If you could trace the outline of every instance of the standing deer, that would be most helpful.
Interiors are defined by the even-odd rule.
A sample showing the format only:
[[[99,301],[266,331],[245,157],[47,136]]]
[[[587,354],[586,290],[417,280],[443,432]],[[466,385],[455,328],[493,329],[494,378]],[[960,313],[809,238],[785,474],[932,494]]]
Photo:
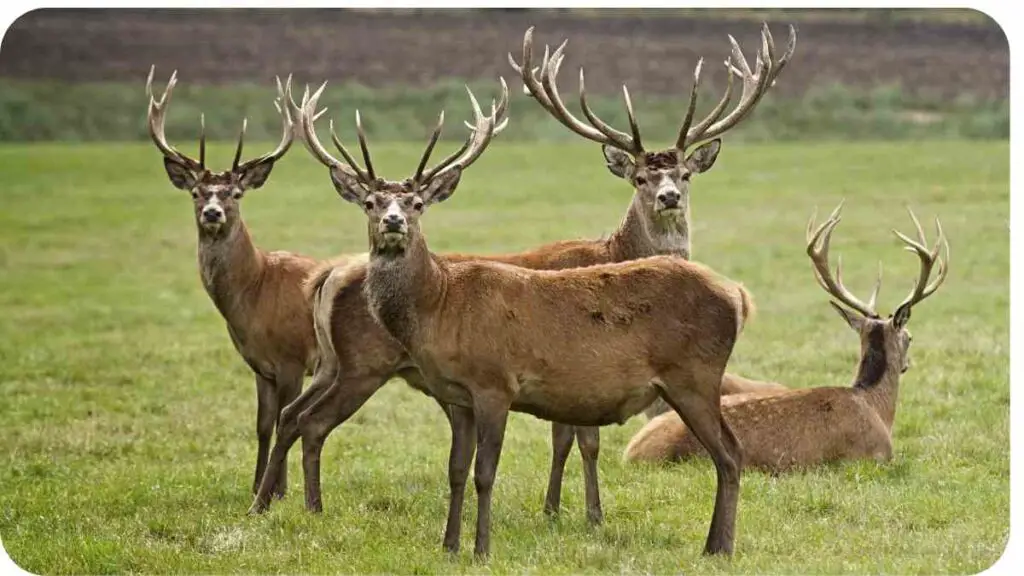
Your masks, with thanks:
[[[843,319],[861,338],[861,357],[852,387],[823,387],[788,391],[771,396],[741,395],[723,399],[723,416],[740,437],[745,465],[776,473],[837,460],[872,459],[888,461],[892,454],[892,431],[900,377],[909,367],[908,351],[912,338],[906,327],[912,307],[931,295],[942,284],[948,271],[949,245],[936,218],[937,239],[932,250],[926,249],[927,241],[917,218],[909,212],[919,236],[916,241],[895,230],[895,234],[920,260],[920,273],[913,290],[888,318],[882,319],[874,309],[882,274],[867,303],[863,303],[842,286],[839,265],[833,277],[829,269],[828,252],[832,234],[840,219],[840,207],[813,233],[813,216],[808,227],[807,254],[811,257],[817,281],[835,301],[829,301]],[[652,420],[634,436],[623,455],[627,461],[670,461],[706,454],[684,423],[673,414],[664,414]],[[936,263],[939,267],[935,281],[928,282]],[[945,250],[945,259],[939,257],[942,246]]]
[[[397,373],[419,390],[421,376],[401,350],[401,346],[364,315],[366,307],[360,287],[365,276],[365,264],[333,268],[326,266],[310,278],[309,288],[314,305],[322,361],[310,387],[282,413],[282,421],[268,470],[280,466],[291,445],[302,436],[307,509],[321,511],[319,459],[325,437],[377,390],[367,388],[366,395],[351,408],[348,400],[340,396],[344,388],[333,385],[342,365],[380,387]],[[731,84],[724,102],[702,123],[705,137],[686,129],[681,132],[691,135],[690,143],[712,136],[717,138],[691,153],[684,168],[646,166],[651,179],[635,182],[633,200],[619,228],[607,239],[556,242],[524,253],[492,256],[446,254],[449,260],[489,259],[534,269],[559,269],[635,259],[665,253],[689,258],[689,175],[710,169],[721,145],[717,137],[735,124],[756,105],[755,90],[763,92],[771,85],[757,79],[746,82],[740,105],[726,120],[716,123],[725,111]],[[602,520],[597,473],[599,442],[597,428],[553,425],[554,454],[545,504],[547,514],[558,512],[564,464],[576,435],[584,465],[587,519],[594,524]],[[458,511],[474,449],[455,438],[472,432],[452,417],[451,408],[443,407],[452,426],[453,444],[450,463],[452,510]],[[778,384],[750,380],[727,373],[722,382],[722,394],[785,388]],[[672,178],[677,196],[673,202],[659,202],[656,197],[659,191],[651,183],[660,182],[659,171]],[[796,33],[791,28],[790,49],[767,68],[774,79],[794,50]],[[332,168],[342,165],[321,147],[310,147],[317,159]],[[458,549],[458,528],[451,516],[445,544],[450,549]],[[250,511],[261,512],[269,503],[269,492],[261,489]],[[361,129],[360,142],[368,177],[373,173]],[[532,28],[524,38],[525,59],[532,53]],[[332,138],[348,163],[355,163],[333,133]],[[605,147],[605,156],[623,153],[611,143]],[[508,98],[504,95],[498,107],[499,117],[503,117]],[[683,155],[683,149],[661,153],[664,158],[672,154]],[[774,48],[769,32],[764,40]],[[365,333],[376,330],[382,332],[369,337]],[[745,61],[734,41],[734,51]],[[768,59],[759,54],[758,63]],[[620,144],[630,151],[635,146]],[[641,152],[640,159],[650,156]]]
[[[496,104],[490,116],[483,116],[473,98],[476,123],[464,155],[424,171],[443,123],[443,113],[413,177],[391,182],[374,176],[361,130],[360,142],[367,168],[361,168],[339,144],[347,163],[316,154],[331,170],[331,179],[342,199],[360,206],[367,216],[370,255],[361,288],[371,314],[404,349],[423,375],[419,383],[429,395],[460,412],[463,424],[473,423],[478,445],[474,475],[478,498],[475,555],[485,556],[489,553],[491,496],[509,410],[574,425],[597,426],[623,422],[661,396],[686,420],[713,456],[718,476],[718,488],[705,553],[732,553],[740,474],[740,446],[720,414],[720,387],[726,364],[751,307],[748,293],[740,285],[721,279],[707,267],[672,256],[656,256],[628,262],[562,270],[535,270],[487,260],[453,260],[430,253],[418,222],[426,207],[447,200],[455,191],[464,167],[479,155],[499,124]],[[304,103],[302,127],[311,150],[323,152],[312,125],[317,102],[315,98]],[[343,373],[334,384],[343,387],[347,400],[360,395],[369,387]]]
[[[317,355],[310,307],[302,289],[304,279],[318,264],[317,260],[288,252],[267,252],[255,247],[240,212],[240,202],[246,192],[264,186],[276,162],[288,151],[293,141],[294,125],[284,102],[284,90],[278,81],[278,98],[275,105],[282,117],[283,131],[280,143],[273,151],[245,162],[241,161],[246,122],[243,122],[231,170],[216,173],[206,167],[204,129],[200,136],[198,161],[175,149],[166,139],[164,125],[173,90],[177,82],[176,71],[171,77],[162,96],[157,101],[153,91],[154,66],[150,71],[147,82],[149,135],[164,157],[164,166],[172,185],[191,194],[198,234],[198,260],[202,285],[225,321],[233,344],[255,375],[257,395],[257,427],[258,449],[252,491],[256,491],[265,469],[272,435],[281,409],[293,400],[300,392],[304,375],[312,370]],[[286,490],[286,465],[279,468],[270,483],[275,496],[283,496]]]
[[[549,114],[578,135],[601,144],[609,172],[633,184],[634,198],[623,224],[610,240],[617,254],[608,261],[621,261],[659,254],[673,254],[689,259],[691,245],[689,183],[692,175],[710,170],[721,148],[721,136],[747,117],[787,64],[795,51],[796,30],[790,25],[788,47],[781,56],[776,56],[774,41],[767,24],[762,24],[761,45],[752,71],[736,40],[730,35],[731,57],[724,62],[728,80],[725,92],[717,104],[705,118],[693,124],[703,60],[698,60],[688,106],[675,145],[667,150],[648,152],[643,146],[627,86],[622,86],[630,134],[616,130],[597,116],[587,102],[583,67],[579,72],[579,103],[589,125],[572,116],[559,94],[556,79],[563,60],[567,40],[551,53],[546,46],[539,70],[533,67],[533,27],[525,32],[521,64],[508,54],[509,63],[522,78],[525,92],[534,98]],[[599,512],[596,459],[600,444],[598,428],[582,428],[552,423],[553,458],[545,511],[553,514],[558,511],[564,466],[575,437],[578,441],[583,458],[588,497],[588,511],[594,504]],[[722,383],[722,395],[786,390],[781,384],[750,380],[727,373]],[[732,96],[734,75],[744,82],[739,102],[729,114],[725,115]],[[644,411],[651,418],[671,409],[667,403],[659,399]],[[687,155],[687,150],[700,142],[704,142]]]

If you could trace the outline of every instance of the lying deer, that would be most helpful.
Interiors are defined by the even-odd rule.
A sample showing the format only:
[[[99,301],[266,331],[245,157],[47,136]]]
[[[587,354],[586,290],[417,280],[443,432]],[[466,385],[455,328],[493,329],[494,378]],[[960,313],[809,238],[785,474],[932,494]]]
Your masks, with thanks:
[[[478,444],[474,476],[478,498],[475,554],[485,557],[489,553],[491,496],[509,410],[525,412],[544,419],[580,426],[598,426],[623,422],[661,396],[686,420],[713,456],[718,476],[718,492],[705,552],[732,553],[740,475],[740,447],[720,414],[720,387],[726,364],[751,307],[748,293],[739,285],[720,278],[707,267],[672,256],[658,256],[622,263],[561,270],[535,270],[487,260],[454,260],[430,253],[418,221],[427,207],[447,200],[457,188],[464,166],[461,158],[423,171],[443,123],[443,113],[414,175],[400,182],[374,178],[345,152],[346,164],[318,154],[331,170],[331,178],[341,198],[361,207],[367,216],[370,253],[361,288],[372,316],[404,349],[421,372],[423,390],[459,414],[463,426],[475,428]],[[490,116],[482,116],[474,99],[476,123],[467,148],[479,155],[499,124],[496,104]],[[378,385],[342,372],[335,382],[346,399],[356,398]],[[301,122],[310,149],[322,150],[312,126],[316,99],[305,102]],[[451,531],[454,512],[462,506],[453,502],[448,526]],[[369,158],[363,137],[359,137],[365,160]]]
[[[679,166],[644,164],[645,177],[628,178],[634,186],[633,200],[619,228],[608,239],[567,241],[546,245],[525,253],[499,256],[446,255],[452,260],[487,259],[538,269],[559,269],[630,260],[658,254],[674,254],[689,259],[689,185],[691,175],[711,169],[720,148],[720,135],[744,118],[771,83],[764,79],[776,77],[793,52],[795,41],[792,29],[789,50],[776,61],[759,54],[758,62],[771,61],[766,69],[759,65],[757,77],[745,74],[744,92],[736,109],[723,120],[726,104],[719,105],[710,117],[699,123],[700,133],[684,126],[677,147],[663,153],[645,154],[639,140],[602,138],[606,157],[618,157],[620,165],[631,165],[631,154],[643,163],[648,157],[685,158]],[[320,353],[323,360],[308,390],[284,411],[269,469],[274,469],[301,434],[303,442],[308,509],[321,511],[319,459],[325,437],[352,413],[338,408],[347,404],[340,387],[332,386],[342,363],[381,386],[397,373],[418,381],[420,377],[400,352],[401,346],[384,334],[364,338],[365,332],[377,329],[373,322],[350,321],[350,315],[362,315],[366,307],[360,290],[349,283],[361,283],[366,270],[351,267],[325,268],[311,278],[311,290],[317,299],[315,318],[323,347]],[[582,428],[577,437],[584,465],[587,519],[598,524],[602,518],[597,477],[599,439],[596,428]],[[577,427],[553,424],[554,455],[545,506],[546,513],[558,511],[563,470]],[[452,420],[449,408],[445,408],[454,434],[450,465],[452,500],[460,503],[474,447],[465,447],[454,437],[471,433]],[[722,394],[784,388],[778,384],[754,381],[727,373],[722,383]],[[533,86],[539,102],[561,101],[554,86],[540,90],[528,75],[525,86]],[[320,146],[310,147],[318,159],[331,168],[342,165]],[[375,178],[361,131],[360,144],[367,169],[359,168],[371,180]],[[262,491],[250,511],[260,512],[269,504],[269,492]],[[529,62],[532,52],[532,28],[524,37],[524,62]],[[335,135],[331,136],[348,163],[355,163]],[[686,156],[685,148],[703,139],[712,139]],[[367,353],[367,349],[390,348],[390,353]],[[503,97],[497,109],[503,117],[507,99]],[[336,358],[331,350],[343,350],[344,361]],[[446,537],[446,546],[458,546],[457,534],[453,541]],[[377,388],[372,389],[352,410],[357,409]],[[770,34],[765,29],[765,41],[774,49]],[[734,56],[745,62],[734,42]],[[731,83],[722,102],[729,102]],[[345,326],[361,326],[344,334]]]
[[[622,88],[630,129],[629,134],[614,129],[592,111],[587,102],[584,71],[580,69],[579,82],[580,106],[590,125],[579,120],[571,114],[559,95],[556,79],[563,60],[567,40],[551,53],[546,46],[539,70],[533,67],[533,28],[528,29],[524,37],[522,63],[517,63],[510,53],[507,60],[524,81],[524,91],[535,99],[549,114],[578,135],[601,144],[609,172],[634,186],[634,200],[623,224],[610,241],[622,256],[608,261],[624,261],[657,254],[673,254],[689,259],[691,249],[689,186],[691,175],[711,169],[720,149],[722,135],[748,116],[792,57],[796,42],[795,28],[790,25],[787,51],[777,57],[770,29],[764,23],[761,34],[762,45],[752,71],[735,38],[729,36],[733,54],[724,63],[728,80],[724,95],[705,118],[693,124],[704,59],[698,60],[688,106],[675,145],[667,150],[651,152],[645,151],[627,87]],[[584,463],[588,511],[594,508],[600,513],[596,460],[600,444],[598,427],[580,428],[555,423],[552,428],[553,454],[550,480],[545,505],[545,512],[556,513],[559,507],[563,470],[575,436],[578,441]],[[784,386],[771,382],[761,382],[727,374],[722,383],[722,395],[785,390]],[[732,97],[734,75],[742,78],[743,88],[737,106],[723,118]],[[660,398],[644,411],[651,418],[671,409]],[[700,142],[706,142],[687,155],[687,149]]]
[[[155,98],[152,85],[154,72],[152,67],[147,82],[149,135],[164,157],[164,166],[172,185],[191,194],[198,234],[198,259],[202,284],[225,321],[233,344],[255,375],[257,394],[257,427],[258,449],[252,490],[256,491],[265,469],[272,435],[281,409],[300,393],[304,375],[312,370],[316,356],[311,310],[302,289],[303,280],[318,264],[318,260],[287,252],[267,252],[255,247],[240,212],[240,202],[246,192],[263,186],[277,161],[287,152],[293,141],[295,127],[283,101],[284,90],[278,81],[278,98],[275,105],[282,117],[283,131],[280,143],[273,151],[245,162],[241,161],[246,124],[244,120],[230,171],[216,172],[206,167],[204,130],[200,136],[198,161],[175,149],[166,139],[164,129],[166,115],[177,79],[175,71],[159,101]],[[286,465],[278,469],[270,484],[275,495],[283,496],[286,490]]]
[[[917,218],[909,212],[919,235],[916,241],[899,232],[893,231],[920,259],[921,269],[915,288],[889,318],[882,319],[874,309],[881,276],[867,303],[863,303],[842,286],[839,266],[833,278],[829,268],[828,253],[831,236],[840,219],[840,207],[812,234],[813,216],[808,228],[807,253],[811,258],[818,283],[836,300],[830,302],[847,324],[860,335],[861,359],[852,387],[824,387],[789,391],[772,396],[742,395],[722,399],[723,416],[740,438],[746,466],[777,473],[836,460],[872,459],[888,461],[892,454],[892,430],[900,377],[909,368],[908,351],[912,338],[906,327],[912,307],[931,295],[944,282],[948,269],[949,247],[938,220],[936,224],[938,237],[932,250],[926,249],[927,241]],[[634,436],[625,451],[625,459],[631,461],[663,461],[684,459],[706,453],[684,423],[675,414],[664,414],[652,420]],[[939,270],[934,281],[927,283],[936,264]],[[945,259],[940,258],[940,247],[945,247]]]

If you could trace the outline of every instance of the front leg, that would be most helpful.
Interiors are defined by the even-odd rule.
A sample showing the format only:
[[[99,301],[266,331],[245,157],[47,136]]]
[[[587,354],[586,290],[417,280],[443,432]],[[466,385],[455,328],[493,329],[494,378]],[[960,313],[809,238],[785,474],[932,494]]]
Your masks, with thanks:
[[[465,487],[476,446],[475,422],[472,409],[451,405],[441,405],[449,419],[452,433],[448,472],[450,488],[449,510],[443,542],[444,549],[450,553],[458,553],[460,546],[462,510],[464,501]]]
[[[490,543],[491,506],[492,490],[501,453],[509,408],[512,402],[499,393],[480,393],[473,396],[473,411],[476,423],[478,450],[475,468],[475,481],[478,498],[478,508],[475,551],[475,557],[485,558],[489,555]]]

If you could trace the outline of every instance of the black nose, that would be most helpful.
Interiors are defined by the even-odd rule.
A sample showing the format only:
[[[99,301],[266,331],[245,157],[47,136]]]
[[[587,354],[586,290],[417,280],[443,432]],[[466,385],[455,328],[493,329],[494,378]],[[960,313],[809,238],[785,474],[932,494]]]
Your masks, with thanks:
[[[671,191],[673,192],[662,192],[657,195],[657,198],[662,205],[666,208],[674,208],[678,206],[680,195],[678,192]]]
[[[206,208],[202,213],[204,220],[208,222],[216,222],[221,218],[222,212],[221,210],[213,208]]]
[[[399,215],[395,214],[389,214],[383,218],[385,227],[388,232],[400,232],[403,224],[403,219]]]

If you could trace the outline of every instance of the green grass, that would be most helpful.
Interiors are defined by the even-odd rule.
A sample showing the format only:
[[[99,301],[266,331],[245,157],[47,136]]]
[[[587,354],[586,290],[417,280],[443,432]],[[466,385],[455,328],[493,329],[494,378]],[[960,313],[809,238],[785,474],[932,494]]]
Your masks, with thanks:
[[[485,567],[470,560],[476,498],[469,496],[461,556],[452,562],[439,549],[446,504],[447,425],[433,402],[396,381],[385,388],[327,442],[323,468],[325,514],[315,517],[303,512],[297,452],[293,451],[290,495],[263,517],[246,517],[255,447],[253,383],[198,280],[190,200],[167,183],[158,154],[149,145],[52,145],[0,147],[4,207],[0,218],[0,536],[11,557],[35,573],[206,572],[795,573],[975,573],[992,564],[1004,550],[1009,526],[1009,324],[1008,142],[949,143],[726,145],[714,170],[693,180],[694,256],[751,288],[760,310],[737,347],[731,370],[796,386],[843,385],[851,380],[857,355],[857,339],[830,309],[803,253],[804,225],[814,205],[828,211],[843,197],[848,201],[832,252],[843,254],[847,286],[865,295],[881,258],[887,273],[880,306],[887,313],[909,288],[918,265],[888,230],[910,228],[902,206],[910,203],[924,221],[940,215],[952,246],[951,271],[944,287],[913,314],[912,369],[905,375],[895,429],[895,459],[887,465],[847,463],[780,477],[751,472],[743,476],[735,556],[731,561],[701,557],[714,491],[714,469],[707,460],[664,468],[624,466],[618,456],[644,418],[605,429],[601,468],[606,523],[593,531],[585,525],[579,456],[570,458],[562,519],[550,523],[541,512],[549,458],[549,426],[527,415],[512,416],[495,492],[492,561]],[[465,175],[458,195],[423,218],[433,249],[490,252],[524,249],[551,240],[604,234],[615,228],[629,199],[630,189],[606,173],[597,146],[499,143]],[[365,248],[365,226],[361,212],[336,198],[324,172],[299,148],[281,163],[266,187],[247,196],[243,210],[259,245],[325,255]],[[379,144],[375,149],[379,170],[398,178],[411,171],[420,144]],[[213,160],[226,165],[231,145],[212,148]]]

